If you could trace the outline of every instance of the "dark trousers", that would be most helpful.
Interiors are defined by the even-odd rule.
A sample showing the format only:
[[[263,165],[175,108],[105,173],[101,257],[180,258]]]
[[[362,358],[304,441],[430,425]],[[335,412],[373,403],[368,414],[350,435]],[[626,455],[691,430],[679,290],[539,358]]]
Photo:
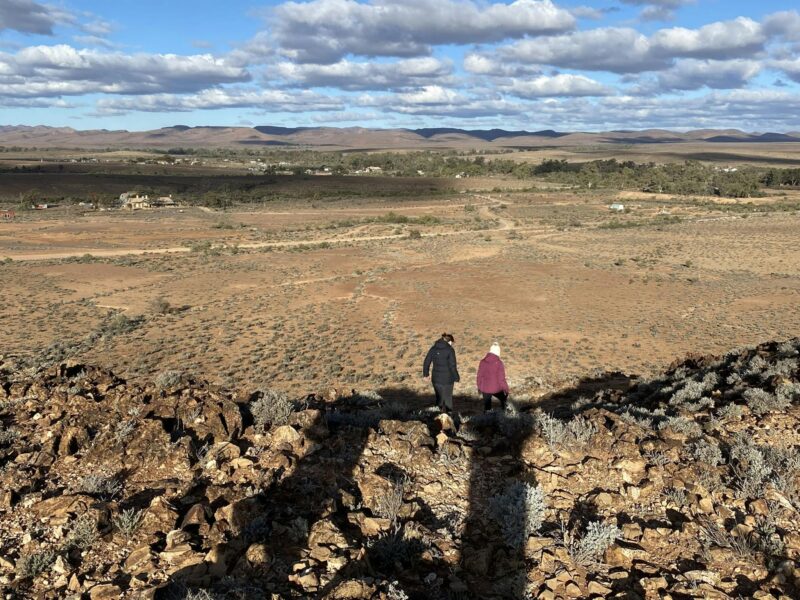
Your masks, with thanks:
[[[505,409],[507,401],[508,395],[505,391],[501,391],[492,394],[483,392],[482,394],[484,402],[484,411],[488,411],[491,410],[492,400],[492,396],[497,397],[500,401],[502,408]]]
[[[433,385],[436,397],[436,402],[438,407],[443,408],[447,411],[453,411],[453,394],[454,384],[440,384],[434,383]]]

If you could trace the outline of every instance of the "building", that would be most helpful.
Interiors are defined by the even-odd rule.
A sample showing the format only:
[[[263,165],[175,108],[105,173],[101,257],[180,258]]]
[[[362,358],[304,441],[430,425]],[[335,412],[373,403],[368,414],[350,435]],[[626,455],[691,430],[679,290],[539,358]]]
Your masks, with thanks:
[[[151,203],[148,195],[141,196],[138,192],[127,192],[120,195],[120,200],[122,208],[130,210],[137,210],[146,209],[151,207]]]
[[[609,206],[610,210],[614,212],[624,212],[625,210],[625,205],[620,203],[614,203]]]
[[[177,204],[172,197],[171,193],[169,196],[163,196],[156,199],[152,201],[151,206],[154,207],[173,207],[177,206]]]

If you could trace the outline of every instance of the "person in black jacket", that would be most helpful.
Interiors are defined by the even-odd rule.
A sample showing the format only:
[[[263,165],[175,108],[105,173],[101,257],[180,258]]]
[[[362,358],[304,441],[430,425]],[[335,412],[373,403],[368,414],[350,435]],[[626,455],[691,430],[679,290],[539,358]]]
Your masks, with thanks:
[[[453,411],[453,393],[454,383],[461,380],[457,369],[456,354],[453,347],[454,341],[454,336],[445,332],[431,348],[426,355],[423,366],[423,377],[427,378],[432,369],[431,379],[435,392],[437,406],[447,412]]]

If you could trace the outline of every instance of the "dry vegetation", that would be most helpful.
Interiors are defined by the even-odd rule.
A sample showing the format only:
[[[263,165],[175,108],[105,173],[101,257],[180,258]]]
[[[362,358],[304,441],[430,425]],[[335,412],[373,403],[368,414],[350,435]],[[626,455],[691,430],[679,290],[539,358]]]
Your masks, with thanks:
[[[10,597],[175,598],[180,600],[279,597],[377,598],[792,598],[800,581],[798,418],[800,310],[800,193],[789,189],[746,200],[573,189],[503,178],[396,181],[371,194],[382,178],[363,178],[363,183],[327,178],[288,180],[269,201],[221,210],[191,207],[138,212],[86,211],[74,206],[24,213],[0,226],[0,586]],[[454,332],[463,382],[456,388],[460,427],[430,410],[431,392],[419,375],[424,352],[442,330]],[[477,363],[496,339],[502,345],[515,411],[483,416],[473,386]],[[611,202],[625,203],[625,212],[611,213]],[[664,366],[692,352],[685,363]]]
[[[500,340],[516,392],[534,392],[601,368],[643,374],[687,351],[713,352],[799,332],[800,259],[795,251],[800,213],[792,195],[729,202],[631,193],[509,191],[479,191],[402,200],[366,199],[331,201],[316,207],[309,202],[275,202],[262,209],[83,213],[71,208],[25,214],[14,222],[0,224],[0,303],[4,308],[0,345],[6,358],[32,364],[72,357],[112,367],[126,376],[181,369],[222,383],[263,382],[285,390],[322,386],[423,386],[418,377],[420,357],[439,330],[453,330],[467,381],[492,340]],[[124,315],[132,326],[108,333],[113,315]],[[629,210],[612,215],[607,205],[618,198]]]

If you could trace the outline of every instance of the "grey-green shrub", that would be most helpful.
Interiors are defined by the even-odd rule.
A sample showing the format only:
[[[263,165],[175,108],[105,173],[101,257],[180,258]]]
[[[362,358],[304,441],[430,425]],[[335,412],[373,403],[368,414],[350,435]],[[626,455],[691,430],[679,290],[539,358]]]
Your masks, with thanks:
[[[132,536],[141,524],[145,515],[145,511],[131,508],[124,510],[118,515],[114,517],[112,521],[114,526],[127,538],[131,538]]]
[[[576,537],[569,533],[565,533],[565,545],[573,561],[579,565],[590,566],[599,562],[605,552],[622,534],[621,530],[615,525],[598,521],[594,521],[589,523],[583,536]]]
[[[261,390],[258,398],[250,404],[250,411],[253,417],[256,428],[262,431],[266,430],[267,426],[278,426],[287,424],[289,419],[294,411],[294,405],[285,394],[269,389]]]
[[[500,525],[505,540],[508,545],[515,548],[521,548],[526,542],[528,537],[540,529],[544,521],[546,506],[546,500],[544,492],[541,486],[534,486],[526,482],[514,481],[506,489],[503,493],[497,495],[490,499],[490,514]]]
[[[57,554],[51,550],[47,550],[23,556],[16,562],[15,570],[18,576],[22,578],[34,578],[40,574],[48,571],[55,561]]]

